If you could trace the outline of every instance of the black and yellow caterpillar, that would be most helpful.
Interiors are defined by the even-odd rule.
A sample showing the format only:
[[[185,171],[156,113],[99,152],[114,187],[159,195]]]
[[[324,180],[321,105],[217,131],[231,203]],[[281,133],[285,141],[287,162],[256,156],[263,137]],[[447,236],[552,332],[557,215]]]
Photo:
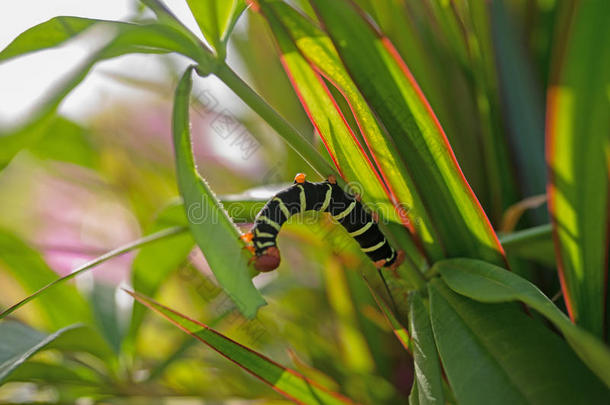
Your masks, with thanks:
[[[281,226],[293,215],[312,210],[323,212],[327,212],[346,229],[350,236],[354,237],[362,249],[374,263],[378,267],[389,267],[394,269],[404,261],[404,252],[394,250],[378,227],[376,218],[367,211],[359,200],[343,191],[336,183],[335,177],[331,176],[325,181],[317,183],[307,182],[304,174],[300,173],[295,176],[294,184],[278,193],[270,199],[256,217],[253,228],[241,238],[252,245],[246,246],[253,254],[254,267],[259,271],[271,271],[278,267],[280,262],[280,256],[276,241]]]

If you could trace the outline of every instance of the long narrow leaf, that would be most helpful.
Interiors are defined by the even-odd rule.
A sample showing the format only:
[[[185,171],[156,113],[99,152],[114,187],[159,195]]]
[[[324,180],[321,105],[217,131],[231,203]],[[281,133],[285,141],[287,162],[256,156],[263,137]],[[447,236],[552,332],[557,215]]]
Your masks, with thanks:
[[[270,23],[272,28],[276,27],[274,20],[280,21],[284,29],[288,32],[297,48],[316,70],[340,90],[350,107],[382,178],[386,184],[391,195],[391,201],[398,206],[397,213],[402,220],[416,235],[431,260],[443,257],[442,247],[431,222],[408,173],[393,144],[384,133],[360,92],[348,74],[328,36],[299,13],[284,3],[273,1],[263,1],[260,7]]]
[[[311,0],[318,15],[333,41],[351,76],[373,110],[382,121],[407,167],[433,221],[448,256],[466,256],[479,258],[498,263],[503,263],[502,249],[488,220],[460,170],[443,130],[426,100],[404,63],[388,39],[383,37],[368,24],[352,3],[342,0],[333,1]]]
[[[65,302],[70,306],[71,310],[64,310],[59,317],[64,318],[68,316],[84,306],[79,303],[73,303],[71,305],[69,300],[74,300],[78,296],[76,290],[67,290],[71,293],[64,293],[61,298],[53,298],[55,293],[49,290],[57,289],[60,291],[69,287],[61,285],[63,283],[75,277],[83,272],[87,271],[106,261],[152,242],[181,233],[186,232],[188,228],[181,226],[162,230],[115,249],[80,266],[67,275],[53,280],[53,276],[36,277],[36,281],[37,286],[31,286],[30,289],[39,288],[34,292],[0,313],[0,319],[4,318],[32,300],[45,293],[50,294],[49,298],[44,298],[43,303],[48,302],[49,310],[53,310],[58,306],[60,302]],[[13,256],[21,250],[14,248],[16,242],[4,236],[4,241],[10,241],[10,244],[5,245],[0,241],[0,247],[5,246],[7,250],[0,255],[5,262],[11,259],[17,259]],[[17,274],[24,275],[29,273],[23,270],[24,263],[19,264],[19,261],[15,261]],[[35,258],[35,265],[39,266],[41,258]],[[32,273],[32,267],[28,270]],[[43,285],[41,281],[48,283]],[[23,242],[19,242],[20,247]],[[18,258],[23,259],[23,255]],[[32,261],[28,264],[32,265]]]
[[[402,346],[410,353],[412,349],[411,339],[407,330],[400,322],[396,317],[392,310],[382,297],[379,297],[371,285],[365,280],[368,287],[375,301],[382,312],[390,327]]]
[[[394,207],[394,198],[377,172],[358,139],[348,124],[336,102],[323,80],[305,58],[301,55],[289,36],[276,18],[273,12],[269,10],[265,15],[273,32],[281,54],[281,60],[294,88],[310,119],[324,143],[340,173],[347,182],[353,182],[361,194],[362,202],[371,204],[374,209],[384,214],[385,218],[399,223],[407,219],[398,215]],[[408,245],[403,246],[411,260],[415,263],[421,264],[424,259],[413,241],[407,237]]]
[[[192,234],[220,285],[247,318],[255,317],[258,308],[266,303],[250,279],[248,264],[250,256],[244,248],[245,244],[240,239],[240,233],[208,185],[196,170],[191,143],[189,115],[189,103],[192,84],[192,76],[193,67],[189,67],[181,78],[176,90],[173,114],[173,136],[179,189],[184,200],[185,211]]]
[[[571,319],[598,336],[603,336],[604,316],[608,266],[608,228],[609,214],[607,153],[610,148],[610,99],[607,92],[610,87],[610,26],[607,18],[610,13],[610,2],[604,0],[580,1],[575,4],[569,19],[565,44],[555,59],[556,74],[548,91],[547,126],[547,160],[550,170],[548,192],[555,242],[558,254],[558,265],[564,298]]]
[[[592,335],[574,324],[533,284],[517,275],[499,267],[478,260],[466,259],[450,259],[435,263],[434,268],[438,270],[449,287],[460,294],[479,301],[493,303],[513,301],[519,300],[539,312],[552,322],[564,335],[569,343],[585,363],[610,387],[610,349]]]
[[[298,403],[305,404],[340,404],[353,403],[350,400],[338,394],[328,391],[295,371],[285,368],[266,357],[234,341],[205,325],[168,308],[140,294],[126,291],[142,304],[157,312],[179,328],[190,335],[204,343],[219,353],[273,388],[277,392]]]

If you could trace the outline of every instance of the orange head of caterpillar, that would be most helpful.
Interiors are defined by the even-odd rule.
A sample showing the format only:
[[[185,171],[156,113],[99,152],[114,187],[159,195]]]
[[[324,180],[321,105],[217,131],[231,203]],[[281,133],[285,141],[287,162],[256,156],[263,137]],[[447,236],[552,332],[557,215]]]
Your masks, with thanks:
[[[253,256],[252,260],[254,263],[254,268],[260,272],[268,272],[276,269],[279,265],[281,260],[279,250],[277,247],[273,246],[266,249],[263,253],[259,255]]]
[[[298,173],[295,175],[294,182],[296,184],[300,184],[304,183],[306,179],[306,175],[303,173]]]

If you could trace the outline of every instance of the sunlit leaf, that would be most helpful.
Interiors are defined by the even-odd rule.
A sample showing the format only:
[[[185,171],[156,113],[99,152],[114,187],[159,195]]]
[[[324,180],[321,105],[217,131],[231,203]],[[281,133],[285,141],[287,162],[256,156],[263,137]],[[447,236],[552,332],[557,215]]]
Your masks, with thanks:
[[[379,296],[374,290],[371,285],[367,281],[367,285],[378,306],[382,312],[385,318],[389,324],[393,332],[401,344],[407,351],[411,352],[412,348],[412,343],[407,330],[400,322],[396,317],[392,310],[382,297]]]
[[[352,3],[343,0],[330,2],[312,0],[315,9],[331,38],[351,77],[387,130],[408,170],[434,224],[443,247],[447,256],[470,256],[498,263],[503,263],[502,251],[496,236],[478,202],[461,172],[443,130],[426,100],[404,63],[388,39],[376,32],[366,21]]]
[[[562,33],[558,31],[564,41],[554,60],[555,75],[548,91],[547,118],[547,161],[550,167],[549,205],[558,253],[558,265],[564,298],[571,319],[599,337],[604,335],[604,318],[607,284],[609,239],[608,178],[607,154],[610,149],[610,32],[607,16],[610,15],[610,2],[602,0],[577,2],[573,7]]]
[[[430,305],[430,314],[433,330],[443,367],[458,404],[512,404],[585,403],[602,403],[609,397],[610,392],[580,360],[562,339],[539,322],[527,315],[519,304],[482,304],[461,296],[453,292],[438,278],[429,283]]]
[[[307,379],[295,371],[285,368],[266,357],[228,338],[205,325],[176,312],[140,294],[128,292],[138,301],[166,318],[175,325],[184,331],[207,345],[272,387],[277,392],[298,403],[309,404],[344,404],[353,402],[342,396],[326,390],[316,383]]]
[[[219,55],[224,55],[227,40],[235,23],[240,15],[246,9],[246,4],[245,0],[186,0],[206,40],[211,43]]]
[[[189,103],[192,84],[192,76],[193,67],[189,67],[182,77],[176,90],[173,114],[173,136],[179,189],[184,200],[184,206],[190,229],[197,244],[202,251],[213,273],[221,286],[246,317],[251,318],[255,316],[258,308],[266,303],[252,283],[249,272],[248,262],[251,256],[244,248],[245,244],[240,239],[240,233],[212,191],[196,170],[192,149],[189,116]]]
[[[574,324],[535,286],[528,281],[511,272],[501,268],[478,260],[466,259],[451,259],[435,263],[434,269],[438,270],[449,287],[460,294],[479,301],[492,303],[514,301],[518,300],[539,312],[552,322],[564,335],[567,341],[586,364],[610,387],[610,349],[592,335]]]

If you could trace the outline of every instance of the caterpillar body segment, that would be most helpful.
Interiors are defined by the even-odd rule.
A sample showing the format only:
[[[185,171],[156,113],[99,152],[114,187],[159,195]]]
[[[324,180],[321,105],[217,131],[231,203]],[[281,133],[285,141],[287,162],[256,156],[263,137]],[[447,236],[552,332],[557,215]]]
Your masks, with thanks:
[[[350,235],[355,238],[361,248],[378,267],[389,267],[394,269],[404,261],[404,253],[395,251],[379,229],[376,219],[367,211],[358,199],[346,193],[337,185],[334,176],[330,176],[326,181],[315,183],[306,181],[304,174],[300,173],[295,176],[295,181],[293,185],[280,192],[270,199],[257,216],[251,231],[242,236],[242,240],[253,243],[246,248],[254,253],[252,260],[256,269],[263,272],[273,270],[279,266],[280,256],[276,241],[281,227],[291,216],[312,210],[327,212],[345,228]]]

